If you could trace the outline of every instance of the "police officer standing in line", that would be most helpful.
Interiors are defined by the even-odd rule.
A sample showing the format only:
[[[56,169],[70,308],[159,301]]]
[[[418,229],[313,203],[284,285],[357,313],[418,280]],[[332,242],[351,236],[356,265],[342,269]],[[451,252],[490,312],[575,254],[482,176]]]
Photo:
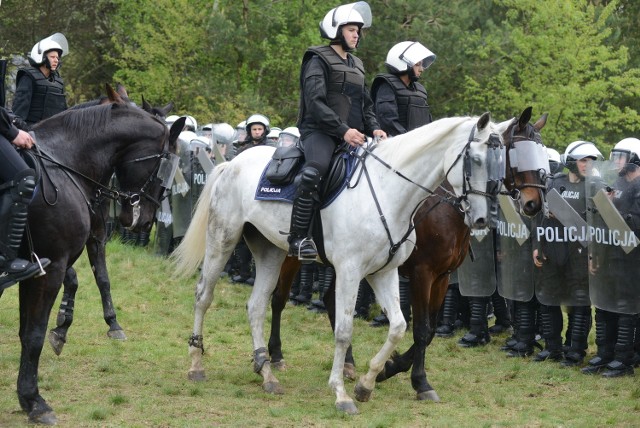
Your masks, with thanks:
[[[602,155],[593,143],[586,141],[575,141],[568,145],[562,158],[562,162],[569,170],[568,174],[556,174],[549,182],[547,196],[554,188],[570,207],[569,214],[575,212],[579,217],[576,223],[569,225],[560,223],[561,213],[560,208],[555,211],[550,205],[550,210],[554,216],[543,220],[537,231],[557,231],[559,235],[547,240],[547,233],[535,233],[540,238],[538,247],[533,252],[533,264],[539,268],[535,287],[540,306],[543,335],[545,342],[545,349],[535,356],[534,361],[555,360],[562,360],[562,366],[575,366],[582,363],[588,347],[588,336],[592,322],[588,283],[588,251],[580,241],[569,236],[569,226],[576,226],[582,221],[586,220],[586,177],[590,174],[593,160],[602,160]],[[561,305],[569,305],[569,318],[568,345],[563,354],[562,342],[563,318]],[[578,236],[583,232],[576,227]]]
[[[4,108],[0,108],[0,293],[6,288],[20,281],[28,279],[40,273],[42,269],[50,264],[49,259],[43,258],[39,259],[40,264],[19,258],[18,253],[21,246],[23,234],[26,227],[28,206],[33,196],[36,184],[35,177],[35,171],[28,166],[14,148],[30,149],[34,143],[31,135],[12,124],[11,117]]]
[[[419,42],[409,41],[404,41],[393,46],[388,52],[385,63],[388,73],[377,74],[372,84],[371,94],[377,119],[383,131],[390,136],[396,136],[432,122],[432,117],[428,102],[427,92],[424,86],[418,82],[421,75],[436,59],[436,55]],[[401,308],[408,326],[411,313],[409,279],[400,275],[400,298]],[[389,324],[386,316],[383,312],[372,321],[371,326],[381,326]],[[359,294],[360,301],[365,304],[372,299]],[[365,292],[372,289],[361,283],[361,291]]]
[[[248,149],[261,145],[266,145],[269,143],[267,136],[270,131],[270,123],[268,118],[261,114],[253,114],[246,120],[245,125],[246,138],[242,141],[238,141],[237,146],[236,156]],[[243,237],[236,246],[232,258],[234,257],[237,264],[237,274],[232,277],[232,281],[238,283],[244,283],[252,286],[255,280],[255,275],[252,270],[253,259],[250,251]]]
[[[605,254],[593,254],[590,263],[590,272],[600,279],[591,284],[594,304],[596,308],[596,336],[597,354],[581,372],[588,374],[602,373],[604,377],[610,378],[631,375],[635,372],[633,366],[640,362],[634,351],[634,343],[637,335],[638,309],[640,305],[640,295],[637,282],[640,275],[640,249],[638,245],[627,253],[617,245],[605,245]],[[636,244],[640,237],[640,141],[636,138],[625,138],[616,144],[611,152],[610,158],[618,172],[618,176],[609,195],[616,209],[635,237]]]
[[[301,134],[301,145],[306,159],[301,171],[301,182],[294,197],[289,238],[289,254],[307,262],[317,258],[317,250],[309,232],[310,225],[318,205],[318,190],[321,182],[328,170],[333,153],[343,142],[353,147],[365,144],[367,135],[386,138],[386,133],[382,131],[375,117],[372,102],[365,85],[365,73],[362,61],[350,53],[358,47],[363,29],[371,26],[371,11],[367,2],[362,1],[336,7],[327,13],[320,24],[321,37],[331,40],[329,45],[312,47],[307,50],[303,57],[300,76],[301,94],[298,127]]]
[[[64,90],[64,83],[59,74],[59,69],[61,65],[61,57],[68,53],[68,44],[64,34],[56,33],[34,44],[28,59],[31,66],[18,71],[16,91],[12,109],[14,114],[29,126],[63,111],[67,109],[66,96]]]

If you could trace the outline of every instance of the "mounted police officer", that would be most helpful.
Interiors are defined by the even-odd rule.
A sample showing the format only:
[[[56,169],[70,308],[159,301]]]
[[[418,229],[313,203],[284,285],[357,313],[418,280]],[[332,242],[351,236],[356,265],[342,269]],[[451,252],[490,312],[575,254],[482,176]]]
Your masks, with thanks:
[[[534,235],[539,245],[533,252],[533,261],[538,270],[535,287],[536,296],[541,304],[540,310],[545,349],[535,357],[535,361],[552,360],[562,360],[562,366],[573,366],[581,364],[586,354],[588,335],[592,324],[588,282],[588,253],[584,233],[586,233],[586,177],[590,175],[593,161],[602,159],[601,153],[591,141],[575,141],[568,145],[561,158],[563,165],[569,169],[568,174],[559,173],[552,177],[548,185],[547,198],[549,202],[549,209],[553,216],[543,219],[541,225],[537,227]],[[562,339],[563,319],[561,305],[568,306],[569,325],[567,335],[567,345],[563,356]]]
[[[368,3],[361,1],[336,7],[328,12],[320,23],[320,35],[330,41],[330,45],[311,47],[305,52],[302,62],[300,77],[301,91],[299,118],[297,125],[301,134],[301,143],[306,159],[301,171],[301,180],[293,202],[289,242],[289,254],[305,261],[317,258],[317,249],[309,233],[310,224],[318,204],[318,189],[321,181],[327,172],[334,150],[344,142],[354,147],[365,144],[367,135],[385,138],[386,134],[380,127],[375,117],[372,102],[365,85],[365,73],[362,61],[350,53],[358,47],[363,29],[371,26],[371,13]]]
[[[34,194],[36,184],[35,171],[29,167],[14,148],[30,149],[34,143],[33,138],[26,132],[19,129],[11,123],[11,118],[5,108],[0,108],[0,294],[6,288],[20,281],[28,279],[42,272],[42,269],[50,264],[49,260],[44,258],[31,262],[18,257],[27,220],[27,214],[28,206]]]
[[[399,135],[432,122],[432,117],[428,103],[426,89],[418,81],[423,71],[429,67],[436,59],[436,55],[424,46],[418,42],[404,41],[393,46],[388,52],[385,63],[389,73],[378,74],[372,84],[371,95],[374,102],[377,119],[382,129],[390,136]]]
[[[596,336],[597,354],[582,371],[587,374],[601,373],[609,378],[634,374],[633,366],[638,363],[634,350],[634,345],[636,341],[638,316],[640,312],[640,289],[637,282],[640,275],[640,178],[640,141],[636,138],[625,138],[616,144],[610,153],[610,162],[598,165],[601,175],[609,186],[604,190],[595,191],[591,199],[594,205],[589,217],[590,230],[595,232],[590,242],[590,289],[592,301],[596,308]],[[602,239],[601,236],[610,236],[614,239]]]
[[[385,63],[389,73],[378,74],[372,84],[371,94],[377,119],[383,131],[390,136],[400,135],[431,122],[432,118],[427,100],[427,91],[418,81],[424,69],[428,68],[436,59],[435,54],[418,42],[406,41],[394,45],[388,52]],[[400,297],[401,309],[408,324],[411,312],[409,296],[410,292],[408,278],[400,276]],[[375,327],[389,324],[386,314],[382,313],[373,319],[371,325]],[[363,281],[360,286],[362,293],[370,292],[371,288]],[[371,299],[366,297],[361,302],[366,302]]]
[[[59,69],[61,65],[61,57],[68,53],[68,44],[64,34],[56,33],[34,44],[28,59],[31,66],[18,71],[16,91],[12,109],[14,114],[22,120],[29,126],[65,110],[67,107],[63,81],[59,74]]]

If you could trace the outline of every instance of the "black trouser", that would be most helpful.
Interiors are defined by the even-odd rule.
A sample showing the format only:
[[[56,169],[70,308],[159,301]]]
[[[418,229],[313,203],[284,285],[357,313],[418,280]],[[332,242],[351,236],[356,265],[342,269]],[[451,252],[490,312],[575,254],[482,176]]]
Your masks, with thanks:
[[[334,152],[339,142],[334,138],[328,135],[317,132],[315,132],[304,136],[302,143],[305,159],[305,163],[303,168],[309,166],[315,168],[319,173],[321,177],[325,177],[327,172]]]
[[[30,168],[29,167],[16,150],[15,146],[4,137],[0,135],[0,182],[3,183],[10,181],[20,172]]]

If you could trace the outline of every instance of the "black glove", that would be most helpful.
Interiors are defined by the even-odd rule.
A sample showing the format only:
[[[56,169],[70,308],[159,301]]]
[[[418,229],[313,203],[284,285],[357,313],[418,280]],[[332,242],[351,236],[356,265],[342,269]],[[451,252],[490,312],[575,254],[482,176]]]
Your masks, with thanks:
[[[19,129],[28,132],[31,130],[29,125],[23,120],[18,116],[11,114],[9,114],[12,124],[14,125]]]

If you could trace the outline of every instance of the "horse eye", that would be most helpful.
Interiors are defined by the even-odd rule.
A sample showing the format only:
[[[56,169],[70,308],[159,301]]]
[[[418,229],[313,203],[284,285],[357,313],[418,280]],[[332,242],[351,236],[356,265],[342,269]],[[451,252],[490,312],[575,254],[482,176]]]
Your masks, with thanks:
[[[481,156],[477,155],[475,155],[474,154],[473,159],[474,164],[479,165],[483,164],[482,163],[482,159]]]

